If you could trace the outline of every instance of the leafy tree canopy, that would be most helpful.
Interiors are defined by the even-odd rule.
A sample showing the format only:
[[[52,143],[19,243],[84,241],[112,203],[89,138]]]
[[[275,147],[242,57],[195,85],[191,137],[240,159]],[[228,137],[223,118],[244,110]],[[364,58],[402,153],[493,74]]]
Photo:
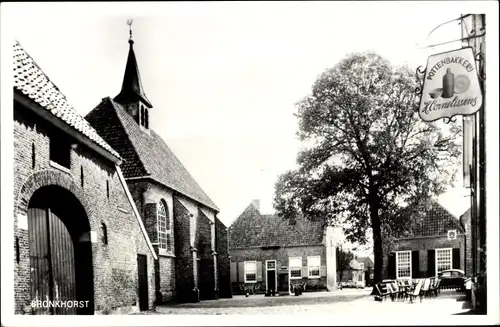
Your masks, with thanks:
[[[460,153],[459,136],[460,130],[459,126],[423,122],[418,115],[418,97],[414,92],[418,85],[414,72],[407,67],[395,67],[374,52],[351,54],[319,76],[312,88],[312,93],[297,103],[298,137],[308,146],[298,154],[297,169],[286,172],[279,177],[275,186],[274,207],[279,214],[289,220],[301,213],[312,220],[320,220],[332,225],[342,224],[348,241],[364,244],[372,236],[374,244],[375,266],[375,279],[380,278],[382,242],[409,233],[413,221],[423,213],[422,204],[435,195],[441,194],[452,183],[459,164]]]

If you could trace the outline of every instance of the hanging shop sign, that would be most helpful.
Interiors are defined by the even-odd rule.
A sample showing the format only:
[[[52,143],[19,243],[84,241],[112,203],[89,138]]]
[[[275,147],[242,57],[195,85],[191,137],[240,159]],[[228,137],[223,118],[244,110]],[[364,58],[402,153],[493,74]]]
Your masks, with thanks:
[[[472,48],[468,47],[460,49],[433,55],[428,58],[426,70],[423,85],[419,110],[420,117],[425,121],[434,121],[438,119],[445,118],[451,119],[455,115],[470,115],[476,113],[482,105],[483,99],[475,63],[475,57]]]

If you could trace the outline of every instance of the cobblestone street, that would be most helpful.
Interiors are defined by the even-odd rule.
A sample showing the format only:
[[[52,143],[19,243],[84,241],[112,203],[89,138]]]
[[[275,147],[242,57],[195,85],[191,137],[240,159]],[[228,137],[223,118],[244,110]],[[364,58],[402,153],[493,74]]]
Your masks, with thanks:
[[[408,315],[413,316],[422,314],[428,316],[439,317],[466,313],[469,309],[468,302],[463,301],[463,295],[452,291],[444,291],[436,298],[426,298],[420,303],[419,299],[414,303],[405,302],[400,300],[392,302],[388,300],[381,303],[374,301],[373,296],[370,296],[371,288],[359,290],[339,290],[334,292],[306,293],[299,297],[292,296],[274,297],[265,297],[261,295],[254,295],[247,298],[243,296],[235,296],[231,299],[221,299],[217,301],[203,301],[198,303],[174,304],[156,307],[156,311],[143,312],[140,314],[156,314],[167,315],[171,314],[186,315],[259,315],[263,314],[284,315],[332,314],[342,316],[357,316],[360,312],[376,316],[380,316],[396,312],[400,315]]]
[[[361,290],[345,290],[333,292],[319,292],[303,293],[303,295],[298,297],[294,296],[266,297],[263,295],[252,295],[248,298],[241,295],[237,295],[230,299],[224,299],[204,301],[197,303],[171,304],[157,307],[155,311],[148,311],[140,314],[196,314],[219,315],[244,314],[252,315],[255,314],[285,314],[292,313],[296,314],[324,312],[328,312],[332,313],[332,304],[343,302],[348,303],[363,298],[369,297],[372,288],[368,288]]]

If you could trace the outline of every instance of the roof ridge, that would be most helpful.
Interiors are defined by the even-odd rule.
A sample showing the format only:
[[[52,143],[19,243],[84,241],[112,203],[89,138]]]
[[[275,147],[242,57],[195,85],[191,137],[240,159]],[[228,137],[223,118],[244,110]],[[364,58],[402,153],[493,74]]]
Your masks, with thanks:
[[[110,97],[107,97],[111,103],[118,117],[124,131],[142,167],[147,174],[146,176],[150,177],[169,188],[206,207],[212,210],[221,211],[201,187],[167,144],[154,130],[150,129],[150,135],[146,135],[140,130],[141,135],[132,135],[139,127],[130,115],[126,111],[121,104]],[[167,181],[162,174],[157,174],[156,167],[153,163],[148,162],[148,158],[143,149],[139,149],[140,145],[140,140],[147,137],[151,146],[161,146],[163,151],[168,151],[168,160],[178,166],[174,168],[179,170],[180,174],[174,177],[175,181]],[[194,191],[192,187],[196,188]]]
[[[22,48],[22,49],[31,60],[32,62],[39,70],[44,76],[46,78],[47,82],[51,83],[54,88],[59,92],[63,99],[67,101],[68,102],[67,104],[74,109],[74,108],[69,102],[66,96],[65,95],[55,83],[49,77],[37,62],[21,44],[17,39],[15,41],[20,48]],[[49,101],[52,103],[50,100],[46,100]]]
[[[109,96],[108,96],[104,99],[106,99],[111,102],[110,103],[112,107],[115,111],[115,113],[119,121],[124,132],[127,136],[140,164],[146,173],[145,177],[146,176],[151,175],[151,173],[147,168],[141,157],[138,152],[137,147],[124,124],[124,123],[121,116],[123,116],[118,113],[118,110],[123,110],[126,115],[125,109],[120,105],[120,104],[116,102]]]
[[[253,207],[256,212],[260,215],[258,216],[262,216],[257,208],[250,203],[246,208],[245,206],[245,208],[229,226],[230,227],[231,227],[237,223],[239,219],[241,219],[242,218],[244,213],[251,207]]]
[[[189,176],[192,180],[209,200],[212,202],[214,202],[210,197],[204,190],[204,189],[192,175],[175,153],[174,153],[170,147],[162,137],[152,129],[150,128],[151,133],[155,134],[157,139],[164,143],[164,145],[168,148],[169,148],[173,155],[173,159],[177,160],[177,161],[186,171]]]
[[[440,203],[437,201],[435,201],[435,204],[438,206],[449,215],[457,220],[459,220],[459,217],[458,217],[453,214]]]
[[[25,96],[35,102],[48,112],[91,142],[117,158],[122,159],[118,153],[107,143],[84,117],[75,108],[66,97],[34,59],[22,46],[18,40],[15,40],[14,45],[13,61],[14,89],[20,92]],[[29,78],[33,73],[35,77]]]

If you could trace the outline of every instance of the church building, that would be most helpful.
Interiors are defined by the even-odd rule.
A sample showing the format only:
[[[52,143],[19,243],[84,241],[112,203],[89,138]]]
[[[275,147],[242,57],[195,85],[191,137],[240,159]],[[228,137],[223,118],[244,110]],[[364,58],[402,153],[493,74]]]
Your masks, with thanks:
[[[102,138],[114,148],[124,160],[122,167],[126,181],[158,257],[155,263],[155,274],[156,278],[155,291],[157,303],[162,303],[171,299],[182,301],[194,301],[219,298],[219,287],[222,296],[230,296],[229,265],[227,242],[220,242],[219,238],[227,239],[225,226],[217,219],[218,208],[198,184],[164,141],[150,126],[156,109],[146,95],[141,81],[131,33],[129,41],[129,49],[121,91],[114,97],[106,97],[85,117]],[[220,266],[227,266],[227,273],[221,271]],[[226,254],[219,256],[218,252]]]

